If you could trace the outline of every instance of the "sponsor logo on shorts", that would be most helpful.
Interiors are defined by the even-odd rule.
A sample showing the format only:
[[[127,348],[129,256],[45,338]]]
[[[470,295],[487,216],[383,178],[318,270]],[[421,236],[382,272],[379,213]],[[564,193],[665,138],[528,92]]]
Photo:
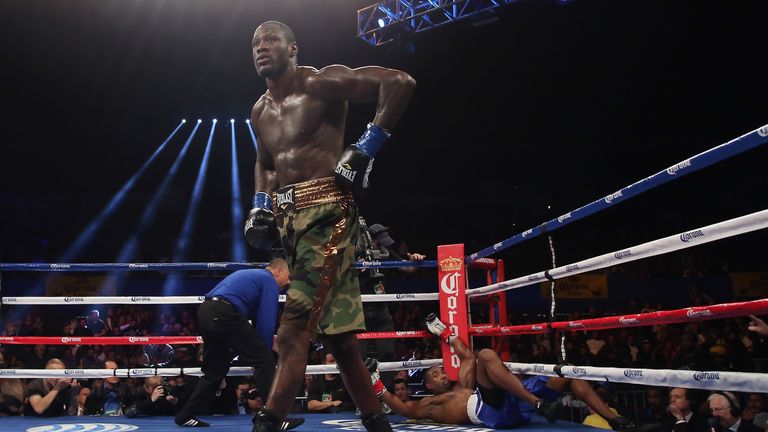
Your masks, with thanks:
[[[626,318],[623,316],[622,316],[618,318],[619,323],[626,325],[629,324],[635,324],[640,322],[641,321],[637,318]]]
[[[294,196],[295,189],[291,188],[283,192],[276,192],[277,204],[278,207],[284,207],[290,205],[292,206],[295,205]],[[354,173],[353,176],[354,178]]]
[[[571,218],[571,212],[569,212],[565,214],[558,217],[557,221],[561,223],[564,222],[566,220]]]
[[[71,302],[83,302],[85,298],[81,297],[66,297],[65,296],[64,301],[68,303]]]
[[[683,242],[688,242],[694,239],[705,236],[705,234],[700,230],[693,230],[695,231],[691,231],[684,233],[680,234],[679,238]]]
[[[441,270],[446,272],[451,271],[460,271],[462,266],[462,261],[460,258],[452,257],[452,256],[447,258],[440,261],[439,264]]]
[[[760,136],[764,137],[768,136],[768,125],[765,125],[757,130],[757,131]]]
[[[622,191],[618,191],[614,193],[605,197],[604,200],[606,203],[611,204],[613,200],[614,200],[623,196],[621,192]]]
[[[578,264],[572,264],[567,266],[566,266],[565,270],[567,271],[565,272],[571,272],[579,269],[580,268]]]
[[[227,268],[228,266],[228,264],[224,263],[217,263],[213,262],[211,263],[207,263],[207,268]]]
[[[573,367],[572,369],[572,373],[577,376],[583,376],[588,374],[587,369],[583,367]]]
[[[65,375],[84,375],[85,373],[85,371],[83,370],[71,369],[65,369],[64,372]]]
[[[132,263],[128,265],[129,268],[134,269],[144,269],[149,268],[149,265],[144,263],[136,264],[138,263]]]
[[[628,250],[625,250],[614,253],[614,257],[617,259],[622,259],[631,256],[632,254],[630,249],[626,249]]]
[[[698,381],[707,380],[720,380],[720,373],[718,372],[696,372],[693,376],[694,380]]]
[[[146,297],[131,297],[131,301],[134,302],[148,302],[152,300],[150,299],[152,298],[144,296]]]
[[[139,426],[115,423],[85,423],[81,424],[53,424],[42,426],[31,427],[26,429],[26,432],[51,432],[56,431],[79,432],[91,431],[108,432],[124,432],[137,430]]]
[[[545,371],[545,367],[541,365],[537,364],[534,364],[533,367],[533,372],[538,373],[544,373]]]
[[[68,264],[51,264],[50,267],[52,269],[68,269],[72,267]]]
[[[143,342],[149,342],[149,337],[129,337],[128,339],[130,343]]]
[[[62,343],[80,342],[83,340],[79,337],[62,337],[61,340]]]
[[[354,183],[354,179],[358,171],[353,171],[351,165],[347,163],[343,164],[338,162],[335,171],[335,173],[340,175],[349,181]]]
[[[400,294],[396,294],[396,299],[415,299],[417,295],[409,293],[402,294],[402,293]]]
[[[690,159],[688,159],[684,161],[672,166],[665,171],[670,175],[676,175],[677,171],[678,171],[682,170],[691,166],[691,164]]]
[[[693,318],[708,317],[713,316],[713,313],[708,309],[703,309],[701,310],[689,310],[685,313],[688,317]]]
[[[643,377],[643,370],[637,369],[625,369],[623,373],[626,377],[630,378],[634,378]]]

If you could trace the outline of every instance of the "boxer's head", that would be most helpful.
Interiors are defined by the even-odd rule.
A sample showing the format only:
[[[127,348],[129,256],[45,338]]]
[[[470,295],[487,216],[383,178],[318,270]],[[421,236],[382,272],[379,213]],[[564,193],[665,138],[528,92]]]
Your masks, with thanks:
[[[281,76],[290,65],[295,66],[297,61],[298,48],[294,34],[291,28],[281,22],[275,21],[267,21],[258,26],[254,33],[252,41],[252,53],[258,75],[263,78],[276,79]]]
[[[441,394],[450,390],[450,382],[442,366],[434,366],[428,369],[427,369],[424,375],[425,387],[434,394]]]

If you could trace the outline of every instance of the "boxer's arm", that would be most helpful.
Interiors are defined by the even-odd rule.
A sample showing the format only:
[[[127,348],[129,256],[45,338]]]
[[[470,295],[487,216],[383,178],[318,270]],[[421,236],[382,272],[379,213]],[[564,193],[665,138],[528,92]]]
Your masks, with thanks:
[[[472,389],[476,388],[476,357],[473,351],[457,337],[454,337],[451,341],[451,345],[458,356],[460,361],[460,365],[458,377],[458,386],[465,388]]]
[[[409,75],[402,71],[380,67],[370,66],[353,69],[340,65],[331,65],[310,74],[306,81],[307,93],[320,99],[331,99],[346,100],[357,103],[372,102],[377,101],[377,109],[373,124],[387,130],[391,130],[403,114],[416,84],[415,80]]]
[[[254,173],[255,187],[254,192],[262,191],[268,193],[274,191],[277,187],[277,181],[274,163],[272,155],[266,150],[265,146],[258,146],[257,156]],[[261,99],[253,106],[251,117],[251,125],[255,135],[258,137],[259,133],[258,128],[259,114],[263,108],[263,103]]]
[[[433,397],[425,397],[415,401],[411,401],[403,402],[390,392],[386,390],[382,393],[382,397],[389,407],[397,414],[406,417],[418,419],[428,417],[428,411],[427,407]]]

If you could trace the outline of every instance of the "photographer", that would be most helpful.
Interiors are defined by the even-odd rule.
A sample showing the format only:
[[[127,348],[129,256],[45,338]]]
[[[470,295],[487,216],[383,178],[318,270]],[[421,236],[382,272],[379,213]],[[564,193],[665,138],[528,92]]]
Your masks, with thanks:
[[[58,416],[67,415],[67,409],[72,403],[79,389],[76,387],[79,385],[76,380],[68,378],[40,378],[30,381],[27,388],[28,396],[28,403],[25,407],[24,416],[54,417]],[[56,369],[61,370],[65,369],[64,363],[58,359],[54,358],[49,360],[45,366],[45,369]]]
[[[395,250],[396,243],[390,234],[390,228],[377,223],[368,227],[364,219],[360,216],[361,234],[358,255],[367,261],[395,261],[399,260],[422,261],[426,258],[423,254],[405,252],[407,259]],[[373,302],[363,304],[366,326],[369,331],[395,331],[393,319],[386,303],[382,302]],[[384,280],[386,275],[377,269],[362,269],[359,276],[360,289],[362,294],[382,294],[386,293]],[[380,362],[395,361],[394,339],[377,339],[372,342],[375,348],[375,354],[368,349],[368,341],[360,340],[360,349],[363,357],[376,357]],[[388,372],[381,374],[382,381],[385,385],[390,386],[394,373]],[[411,274],[416,271],[416,267],[404,267],[397,270],[402,274]],[[405,249],[402,243],[400,249]]]
[[[138,395],[135,403],[126,409],[125,416],[131,418],[150,416],[168,416],[175,415],[175,406],[178,401],[171,394],[170,387],[162,377],[157,376],[153,376],[145,379],[143,388],[144,392]]]

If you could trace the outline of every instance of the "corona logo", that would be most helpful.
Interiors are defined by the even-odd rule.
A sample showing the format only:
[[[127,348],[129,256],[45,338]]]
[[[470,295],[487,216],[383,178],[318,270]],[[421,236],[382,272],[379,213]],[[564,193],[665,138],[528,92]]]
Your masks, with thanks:
[[[768,136],[768,125],[767,125],[758,129],[757,131],[760,136],[764,137]]]
[[[207,267],[210,268],[227,268],[227,264],[225,263],[207,263]]]
[[[630,378],[634,378],[643,377],[643,370],[633,369],[625,369],[623,373],[626,377]]]
[[[449,295],[455,295],[458,291],[459,285],[458,280],[461,275],[457,272],[453,273],[448,273],[442,277],[440,285],[443,292]]]
[[[544,329],[545,328],[541,325],[536,324],[531,326],[531,330],[536,331],[540,331]]]
[[[79,423],[75,424],[51,424],[43,426],[37,426],[26,429],[26,432],[51,432],[56,431],[81,432],[89,431],[112,432],[124,432],[137,430],[140,427],[132,425],[115,423]]]
[[[713,313],[708,309],[703,309],[701,310],[688,310],[686,314],[688,317],[692,318],[709,317],[713,315]]]
[[[545,367],[541,365],[536,364],[534,365],[533,366],[533,372],[537,373],[538,374],[543,374],[545,371]]]
[[[720,373],[718,372],[696,372],[693,376],[694,380],[698,381],[707,380],[720,380]]]
[[[454,257],[450,257],[440,261],[439,264],[441,270],[446,272],[451,271],[460,271],[462,267],[463,261],[459,258]]]
[[[573,374],[577,376],[582,376],[587,375],[587,369],[583,367],[573,367],[572,370]]]
[[[622,316],[618,318],[619,323],[626,325],[629,324],[635,324],[640,322],[641,321],[637,318],[626,318],[623,316]]]

